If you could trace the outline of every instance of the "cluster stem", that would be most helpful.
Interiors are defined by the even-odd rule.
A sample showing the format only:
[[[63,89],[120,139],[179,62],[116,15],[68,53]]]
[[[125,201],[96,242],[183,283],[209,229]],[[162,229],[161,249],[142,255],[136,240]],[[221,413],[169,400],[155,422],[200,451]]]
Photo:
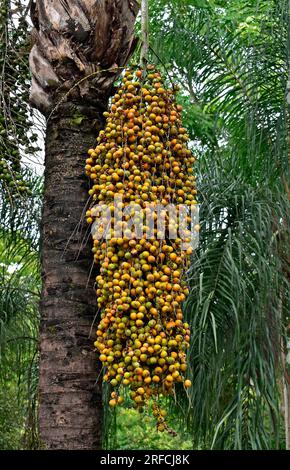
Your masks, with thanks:
[[[141,23],[142,39],[142,43],[140,61],[140,65],[141,67],[145,67],[147,62],[149,47],[149,15],[148,0],[142,0],[141,5]]]

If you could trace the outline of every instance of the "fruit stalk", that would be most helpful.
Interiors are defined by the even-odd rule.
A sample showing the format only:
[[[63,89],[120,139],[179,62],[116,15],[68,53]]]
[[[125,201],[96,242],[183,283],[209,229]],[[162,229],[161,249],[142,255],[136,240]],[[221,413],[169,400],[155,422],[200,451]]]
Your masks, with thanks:
[[[149,47],[149,15],[148,4],[148,0],[142,0],[141,7],[141,25],[142,39],[142,43],[140,61],[140,66],[143,67],[145,66],[147,59]]]

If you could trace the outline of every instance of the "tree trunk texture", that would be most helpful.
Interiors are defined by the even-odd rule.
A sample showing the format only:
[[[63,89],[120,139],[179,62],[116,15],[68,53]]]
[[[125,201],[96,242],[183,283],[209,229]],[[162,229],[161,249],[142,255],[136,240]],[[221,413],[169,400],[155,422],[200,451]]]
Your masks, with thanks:
[[[39,421],[41,445],[46,449],[97,449],[101,447],[101,384],[96,382],[100,370],[93,347],[94,329],[92,325],[97,306],[94,285],[95,272],[91,275],[93,261],[89,229],[84,219],[89,184],[84,174],[84,167],[87,150],[95,145],[95,139],[103,123],[102,113],[106,109],[108,98],[112,92],[114,80],[128,60],[135,46],[133,35],[134,24],[139,6],[137,0],[39,0],[32,2],[33,38],[34,43],[30,55],[30,66],[32,75],[31,104],[47,116],[44,196],[42,226],[42,267],[43,287],[41,305],[39,412]]]
[[[285,446],[286,450],[290,450],[290,394],[289,375],[288,377],[288,381],[286,377],[283,377],[283,399],[284,411],[285,431]],[[286,367],[289,366],[286,363]]]
[[[100,96],[106,96],[111,89],[114,81],[130,57],[136,45],[136,40],[133,35],[135,19],[139,9],[139,3],[135,0],[37,0],[32,3],[31,15],[34,26],[32,37],[34,43],[30,55],[30,67],[32,75],[32,84],[30,97],[32,105],[48,116],[59,101],[77,101],[84,100],[90,104],[97,103]]]
[[[93,349],[94,328],[92,327],[97,308],[94,287],[94,273],[90,274],[92,262],[90,234],[84,221],[84,212],[87,199],[87,183],[83,170],[85,154],[95,141],[97,129],[92,129],[91,116],[82,121],[82,125],[74,127],[71,122],[73,113],[77,111],[83,113],[84,109],[66,104],[59,107],[57,114],[48,122],[46,142],[44,202],[42,224],[42,267],[43,287],[41,307],[40,358],[39,412],[40,441],[46,449],[96,449],[101,447],[101,423],[102,405],[100,381],[96,383],[100,368],[97,364],[96,354]],[[99,127],[103,121],[100,111],[92,110]]]

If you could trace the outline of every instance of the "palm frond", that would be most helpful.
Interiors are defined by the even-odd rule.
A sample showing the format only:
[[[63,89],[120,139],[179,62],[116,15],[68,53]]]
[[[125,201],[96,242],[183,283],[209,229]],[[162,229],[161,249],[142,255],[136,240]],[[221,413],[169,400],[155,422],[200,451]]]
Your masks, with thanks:
[[[28,202],[26,198],[19,199],[17,203],[7,204],[7,192],[1,193],[0,198],[1,221],[0,228],[0,403],[5,396],[9,396],[13,405],[10,412],[17,417],[14,422],[9,413],[2,415],[2,422],[3,430],[7,429],[2,436],[2,441],[6,448],[23,446],[23,430],[27,429],[25,438],[27,444],[32,445],[31,434],[35,421],[31,420],[32,413],[35,419],[35,410],[38,374],[38,337],[39,315],[38,309],[40,288],[39,257],[39,225],[40,209],[41,179],[28,175],[34,191]],[[12,438],[14,426],[14,433],[18,440]],[[29,419],[29,423],[25,422]]]
[[[188,126],[198,157],[197,167],[201,226],[200,244],[193,259],[189,275],[191,290],[185,306],[185,314],[191,326],[192,340],[189,356],[189,376],[194,384],[187,395],[182,388],[178,392],[178,402],[172,409],[180,426],[188,425],[192,432],[194,446],[200,448],[229,449],[266,449],[279,447],[282,424],[280,412],[279,381],[281,376],[280,357],[280,339],[284,332],[285,319],[289,305],[289,277],[285,273],[287,261],[287,241],[289,237],[288,199],[283,181],[288,173],[286,141],[286,106],[288,5],[286,1],[217,1],[203,2],[177,0],[173,3],[164,1],[161,7],[167,21],[160,22],[161,12],[157,12],[153,33],[155,40],[154,46],[163,62],[173,63],[174,77],[180,83]]]

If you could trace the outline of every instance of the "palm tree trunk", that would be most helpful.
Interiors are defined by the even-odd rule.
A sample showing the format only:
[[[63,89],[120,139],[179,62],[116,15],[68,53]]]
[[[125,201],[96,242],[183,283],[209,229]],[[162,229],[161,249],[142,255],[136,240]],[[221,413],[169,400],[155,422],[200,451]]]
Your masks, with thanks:
[[[288,363],[287,365],[286,353],[282,352],[283,356],[283,364],[285,372],[283,378],[283,395],[282,399],[284,411],[285,433],[285,446],[286,450],[290,450],[290,390],[289,375],[287,372]]]
[[[84,210],[87,198],[87,183],[83,175],[84,155],[94,142],[97,130],[91,126],[91,115],[82,121],[82,126],[73,126],[71,116],[73,111],[84,113],[84,109],[78,108],[67,103],[58,109],[57,114],[48,122],[46,136],[45,181],[42,227],[42,267],[43,287],[41,305],[40,368],[40,381],[39,396],[40,406],[39,421],[41,440],[47,449],[98,449],[101,444],[101,384],[96,382],[99,368],[93,348],[93,336],[90,332],[96,311],[96,296],[94,290],[94,279],[90,272],[92,261],[90,241],[84,221]],[[100,127],[102,123],[101,110],[91,110]]]
[[[100,371],[93,348],[92,324],[96,311],[96,296],[94,290],[94,275],[90,275],[93,259],[90,249],[90,237],[84,218],[88,187],[84,174],[84,167],[87,150],[95,145],[95,139],[103,123],[102,113],[106,108],[115,78],[126,63],[134,48],[133,29],[139,6],[137,0],[44,0],[32,2],[33,37],[34,44],[30,54],[30,65],[32,76],[31,103],[47,117],[45,160],[45,182],[42,225],[42,268],[43,286],[41,306],[39,413],[40,438],[44,449],[98,449],[101,445],[101,386],[96,380]]]

